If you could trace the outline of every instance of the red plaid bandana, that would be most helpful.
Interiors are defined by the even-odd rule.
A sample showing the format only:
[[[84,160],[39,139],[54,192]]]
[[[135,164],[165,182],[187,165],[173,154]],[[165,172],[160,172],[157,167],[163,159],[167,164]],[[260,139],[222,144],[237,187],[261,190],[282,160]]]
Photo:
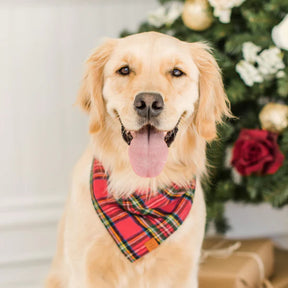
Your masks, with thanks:
[[[91,172],[90,188],[93,205],[99,217],[123,254],[132,262],[138,259],[151,251],[178,229],[187,216],[192,206],[195,189],[195,180],[188,187],[179,187],[174,184],[164,189],[159,190],[157,195],[149,197],[146,195],[141,194],[137,191],[131,196],[116,200],[108,194],[107,182],[109,177],[105,172],[104,168],[97,160],[93,160]]]

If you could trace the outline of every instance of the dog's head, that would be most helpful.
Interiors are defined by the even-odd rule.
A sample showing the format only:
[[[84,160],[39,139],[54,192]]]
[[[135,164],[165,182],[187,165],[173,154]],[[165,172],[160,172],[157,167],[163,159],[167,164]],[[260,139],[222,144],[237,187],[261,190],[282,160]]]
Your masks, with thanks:
[[[216,137],[216,124],[221,121],[223,115],[229,115],[229,110],[218,65],[210,53],[209,47],[202,43],[186,43],[169,36],[153,32],[133,35],[122,39],[112,39],[107,41],[94,52],[87,61],[87,68],[77,101],[90,115],[90,132],[98,136],[105,131],[114,134],[114,139],[116,146],[125,147],[133,169],[137,175],[144,177],[155,177],[160,173],[165,165],[170,149],[177,144],[179,152],[182,146],[193,146],[191,135],[210,141]],[[191,155],[181,155],[187,158],[194,157]],[[182,141],[177,141],[178,137],[182,137]],[[185,162],[184,158],[180,161]]]

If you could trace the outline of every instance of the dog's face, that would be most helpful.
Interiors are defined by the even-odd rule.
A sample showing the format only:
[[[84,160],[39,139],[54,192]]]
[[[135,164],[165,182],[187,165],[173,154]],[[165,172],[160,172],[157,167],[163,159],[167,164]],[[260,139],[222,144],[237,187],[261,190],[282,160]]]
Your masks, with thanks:
[[[143,177],[156,177],[162,170],[166,162],[170,147],[177,136],[178,129],[194,129],[199,136],[209,141],[216,137],[216,122],[221,120],[222,114],[228,113],[222,82],[218,67],[213,57],[209,54],[205,45],[197,43],[192,44],[180,41],[172,37],[154,32],[132,35],[122,39],[108,41],[94,52],[88,61],[88,67],[79,96],[79,102],[90,114],[90,132],[95,133],[112,126],[117,127],[119,136],[121,132],[125,145],[129,145],[128,152],[131,164],[136,174]],[[117,133],[115,129],[111,129],[112,133]]]
[[[194,112],[194,104],[198,98],[198,70],[191,57],[188,45],[184,45],[177,39],[170,37],[159,37],[158,34],[146,34],[145,37],[138,35],[119,40],[104,69],[104,80],[103,96],[106,103],[107,111],[112,117],[118,115],[127,131],[137,131],[145,125],[149,124],[161,131],[167,132],[173,130],[176,126],[182,115],[188,117]]]

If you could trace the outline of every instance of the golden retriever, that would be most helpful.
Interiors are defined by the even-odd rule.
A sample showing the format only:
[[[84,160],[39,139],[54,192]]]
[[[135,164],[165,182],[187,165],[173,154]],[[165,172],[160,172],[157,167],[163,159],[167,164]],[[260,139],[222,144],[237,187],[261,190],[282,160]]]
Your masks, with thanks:
[[[60,224],[57,252],[53,262],[51,272],[46,283],[46,288],[125,288],[134,287],[169,288],[198,288],[197,279],[198,265],[205,224],[205,203],[199,180],[205,171],[205,143],[217,137],[216,125],[225,116],[230,115],[228,102],[224,90],[219,68],[207,45],[202,43],[187,43],[170,36],[154,32],[146,32],[119,39],[110,39],[94,51],[87,61],[85,73],[77,102],[89,114],[91,139],[87,149],[75,167],[71,192]],[[155,194],[157,190],[175,183],[184,186],[196,176],[196,190],[192,208],[182,225],[158,247],[133,263],[129,262],[117,246],[100,220],[93,207],[90,194],[90,171],[93,158],[98,159],[109,174],[109,193],[116,199],[127,197],[137,191],[148,191]],[[139,134],[160,135],[159,145],[152,157],[145,159],[145,153],[141,154],[141,138],[143,142],[143,149],[147,149],[147,144]],[[138,142],[132,148],[129,145],[134,136]]]

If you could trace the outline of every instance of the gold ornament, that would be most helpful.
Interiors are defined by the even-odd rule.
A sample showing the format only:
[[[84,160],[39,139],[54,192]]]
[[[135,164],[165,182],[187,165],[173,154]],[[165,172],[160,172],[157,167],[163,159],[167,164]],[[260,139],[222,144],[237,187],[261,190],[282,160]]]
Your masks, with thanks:
[[[262,129],[267,130],[273,132],[280,133],[285,129],[288,127],[288,106],[283,104],[273,103],[269,103],[264,106],[259,115],[259,118],[261,123]]]
[[[210,27],[213,21],[213,17],[211,12],[209,9],[209,5],[207,0],[186,0],[184,6],[182,15],[182,19],[185,25],[189,28],[196,31],[202,31]]]

